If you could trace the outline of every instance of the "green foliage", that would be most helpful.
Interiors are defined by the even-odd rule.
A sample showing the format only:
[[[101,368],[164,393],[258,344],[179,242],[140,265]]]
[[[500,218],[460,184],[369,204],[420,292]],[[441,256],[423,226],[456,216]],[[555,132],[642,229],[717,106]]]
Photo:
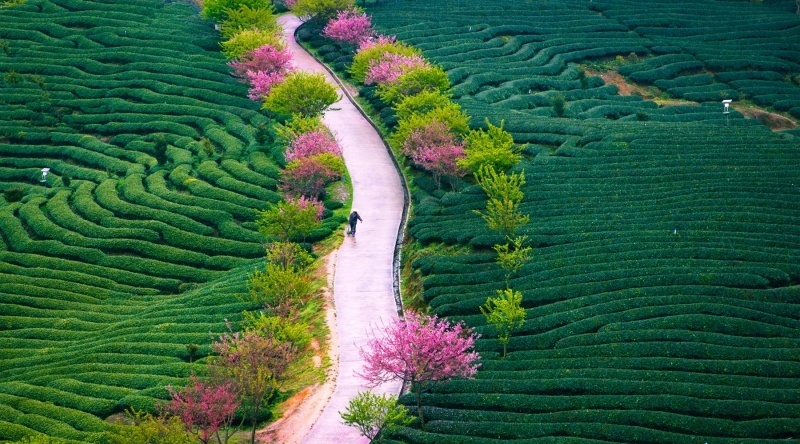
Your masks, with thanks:
[[[252,8],[245,4],[241,4],[235,9],[225,9],[226,18],[221,22],[221,35],[223,40],[227,40],[232,38],[237,34],[245,30],[254,29],[267,32],[271,34],[278,34],[280,30],[273,6],[269,4],[256,9]]]
[[[19,202],[23,198],[25,193],[25,189],[21,187],[11,187],[3,190],[3,196],[7,203]]]
[[[325,23],[330,19],[336,16],[339,11],[355,8],[355,0],[297,0],[291,8],[292,12],[298,16],[307,19],[312,19],[321,23]]]
[[[251,51],[263,46],[268,45],[278,48],[282,48],[283,44],[279,36],[273,30],[244,29],[221,43],[223,55],[229,60],[239,58]]]
[[[37,435],[29,437],[19,440],[9,444],[63,444],[67,442],[63,440],[56,438],[49,437],[45,435]]]
[[[520,162],[521,156],[510,133],[503,129],[504,121],[501,121],[500,126],[493,125],[486,119],[487,129],[472,130],[466,136],[465,158],[459,161],[459,166],[467,169],[474,174],[479,171],[485,166],[490,166],[496,171],[506,171]]]
[[[288,305],[296,305],[307,300],[315,293],[316,289],[312,280],[307,273],[290,268],[285,268],[275,263],[266,263],[264,271],[257,270],[250,276],[250,288],[249,297],[245,298],[246,301],[262,305],[273,307]]]
[[[310,272],[310,268],[314,262],[314,258],[304,249],[298,244],[291,242],[274,242],[267,247],[266,257],[268,262],[287,269],[292,269],[301,272]]]
[[[265,11],[269,13],[273,12],[271,0],[203,0],[201,13],[206,18],[218,21],[223,21],[229,19],[229,14],[246,8],[252,11]]]
[[[425,114],[439,108],[444,108],[450,105],[453,101],[450,97],[439,90],[426,90],[414,95],[405,96],[394,108],[395,114],[399,120],[407,119],[413,114]]]
[[[507,174],[503,172],[497,173],[492,166],[483,166],[476,175],[476,179],[489,198],[485,213],[477,212],[484,220],[489,228],[499,232],[507,238],[513,236],[520,227],[528,223],[530,216],[522,214],[519,208],[523,198],[522,187],[525,183],[524,172]]]
[[[362,391],[349,401],[348,406],[340,415],[345,425],[357,428],[361,435],[371,440],[375,440],[379,433],[383,430],[388,431],[395,427],[403,427],[413,423],[413,418],[408,415],[408,411],[404,406],[397,404],[397,397],[392,395],[380,395],[374,394],[370,391]]]
[[[496,332],[498,339],[503,346],[503,357],[506,356],[508,343],[513,332],[522,328],[526,315],[525,310],[521,307],[522,295],[520,292],[507,288],[506,290],[497,290],[498,296],[494,298],[490,297],[486,300],[486,304],[480,307],[481,313],[485,316],[487,324],[492,325]]]
[[[283,201],[276,204],[270,204],[266,210],[260,212],[256,221],[260,232],[269,239],[277,239],[282,242],[286,242],[303,236],[308,232],[319,226],[317,211],[312,205],[302,207],[295,202]]]
[[[308,157],[331,171],[335,172],[337,175],[341,176],[345,174],[347,170],[346,166],[342,157],[331,153],[323,153]],[[287,165],[287,170],[291,170],[297,162],[293,162]]]
[[[258,312],[247,312],[244,316],[244,321],[248,327],[258,331],[264,331],[275,337],[278,341],[292,343],[301,353],[310,347],[313,337],[310,326],[300,321],[292,320],[286,317],[272,315],[268,315],[260,311]]]
[[[458,104],[451,102],[444,106],[436,108],[426,113],[413,113],[406,118],[399,121],[396,130],[390,137],[390,143],[397,147],[401,147],[407,138],[415,131],[427,126],[435,121],[443,123],[449,127],[452,134],[458,136],[465,134],[469,131],[469,117],[461,108]]]
[[[371,65],[377,63],[388,54],[393,54],[407,56],[421,55],[420,51],[401,42],[387,43],[377,43],[361,50],[354,56],[353,61],[349,69],[349,72],[354,80],[359,83],[363,83],[366,78],[369,69]]]
[[[497,254],[496,261],[501,268],[506,271],[506,287],[508,287],[509,279],[518,272],[521,267],[530,260],[532,253],[532,248],[524,245],[527,239],[527,236],[515,236],[507,241],[505,244],[498,244],[493,247]]]
[[[127,412],[129,420],[133,424],[117,424],[113,426],[115,430],[106,434],[109,444],[195,444],[197,439],[187,431],[184,425],[178,417],[171,417],[167,419],[139,411],[132,410]]]
[[[394,81],[383,84],[378,87],[378,95],[384,103],[393,104],[402,101],[405,97],[418,94],[424,91],[431,91],[443,93],[447,93],[450,89],[451,85],[446,73],[440,66],[427,66],[410,70],[401,75]]]
[[[312,73],[301,71],[296,71],[289,74],[284,81],[273,87],[268,95],[264,98],[263,109],[280,116],[288,117],[294,115],[305,117],[312,117],[321,116],[327,108],[339,99],[336,89],[326,81],[325,77],[320,73]]]
[[[555,113],[557,117],[563,117],[565,110],[566,102],[565,98],[563,94],[554,94],[550,99],[550,105],[552,106]]]
[[[3,0],[0,4],[0,9],[7,8],[11,8],[23,5],[28,1],[26,0]]]
[[[294,115],[284,123],[280,124],[281,123],[276,124],[275,131],[282,144],[287,144],[299,135],[302,134],[326,128],[323,124],[320,116],[315,116],[305,117],[301,115]]]

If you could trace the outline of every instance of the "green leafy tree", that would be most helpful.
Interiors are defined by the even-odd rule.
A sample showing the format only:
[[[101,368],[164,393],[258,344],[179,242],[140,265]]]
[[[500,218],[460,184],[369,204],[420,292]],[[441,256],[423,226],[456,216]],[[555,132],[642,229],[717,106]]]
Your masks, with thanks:
[[[303,198],[298,200],[282,201],[276,204],[270,204],[267,209],[259,213],[256,222],[261,233],[268,238],[275,239],[285,242],[302,237],[308,232],[318,227],[320,223],[319,218],[319,209],[315,205],[305,204]]]
[[[238,10],[243,7],[246,7],[253,10],[258,10],[271,11],[272,6],[270,0],[203,0],[201,13],[204,17],[212,20],[221,21],[228,18],[228,12]]]
[[[233,35],[230,39],[226,40],[221,43],[223,55],[230,60],[239,58],[252,51],[265,45],[269,45],[277,49],[283,49],[283,44],[279,36],[275,32],[253,29],[245,29]]]
[[[507,174],[503,172],[497,173],[492,166],[483,166],[476,175],[476,179],[489,198],[485,212],[476,211],[485,221],[490,229],[497,231],[509,238],[515,234],[519,227],[529,222],[530,216],[521,214],[519,207],[524,195],[521,189],[525,182],[524,172]]]
[[[526,315],[525,309],[521,307],[522,295],[520,292],[509,289],[498,290],[498,297],[494,298],[490,297],[488,298],[485,306],[479,308],[486,318],[487,323],[493,326],[497,333],[498,339],[503,346],[503,357],[506,356],[508,343],[513,332],[519,329],[523,326]]]
[[[236,9],[225,9],[226,18],[221,24],[221,35],[224,40],[230,39],[237,34],[245,30],[254,29],[267,32],[273,34],[279,33],[280,27],[277,22],[277,17],[274,13],[274,8],[271,4],[264,8],[255,9],[243,4]]]
[[[493,125],[486,119],[487,129],[471,130],[466,137],[465,158],[459,161],[459,165],[473,173],[477,172],[484,166],[489,165],[496,171],[505,171],[518,164],[521,159],[519,152],[510,133],[503,129],[503,120],[499,126]]]
[[[425,114],[439,108],[444,108],[453,103],[450,96],[437,89],[432,91],[424,91],[414,95],[404,97],[394,108],[395,114],[399,120],[407,119],[414,114]]]
[[[324,23],[333,18],[341,11],[355,8],[355,0],[297,0],[290,9],[299,17],[308,20],[313,20]]]
[[[316,288],[309,274],[289,267],[284,267],[278,264],[266,263],[264,271],[256,270],[250,277],[250,289],[248,302],[267,305],[274,307],[296,306],[300,302],[305,301],[315,293]]]
[[[338,100],[339,96],[335,88],[327,82],[323,74],[300,71],[295,71],[286,76],[284,81],[274,86],[264,100],[263,109],[280,116],[288,117],[294,115],[305,117],[313,117],[322,115],[327,108]]]
[[[494,245],[493,249],[498,253],[496,261],[501,268],[506,271],[505,282],[508,289],[510,277],[518,272],[523,265],[530,260],[532,253],[532,247],[524,246],[527,236],[515,236],[506,243],[502,244]]]
[[[320,117],[318,116],[304,117],[300,115],[293,115],[292,118],[283,123],[276,123],[275,128],[275,132],[280,142],[284,144],[288,144],[298,136],[305,133],[312,132],[320,130],[326,132],[330,131],[324,126]]]
[[[404,97],[418,94],[424,91],[438,91],[442,93],[449,91],[451,85],[444,70],[438,66],[427,66],[419,68],[413,69],[399,76],[395,81],[380,85],[378,89],[378,94],[382,101],[387,104],[394,104],[401,101]]]
[[[409,416],[406,407],[397,404],[397,397],[390,395],[380,395],[374,394],[370,391],[362,391],[350,400],[346,410],[340,414],[344,424],[358,429],[361,435],[374,441],[381,430],[399,426],[406,426],[413,422],[413,418]]]

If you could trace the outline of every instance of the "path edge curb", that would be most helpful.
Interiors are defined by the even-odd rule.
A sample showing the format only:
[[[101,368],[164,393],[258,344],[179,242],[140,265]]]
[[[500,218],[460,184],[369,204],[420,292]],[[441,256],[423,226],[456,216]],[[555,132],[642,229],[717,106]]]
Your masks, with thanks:
[[[297,39],[298,26],[293,33],[295,40],[304,51],[319,62],[333,79],[334,79],[347,98],[355,107],[358,111],[375,130],[388,153],[397,172],[400,178],[403,192],[403,212],[397,234],[393,256],[392,276],[393,286],[393,293],[395,300],[397,313],[400,318],[404,318],[404,309],[400,290],[401,286],[400,271],[402,255],[402,245],[405,239],[405,231],[407,226],[410,206],[410,193],[407,180],[394,153],[382,134],[379,128],[361,106],[350,93],[345,84],[331,68],[327,64],[320,60],[303,45]]]

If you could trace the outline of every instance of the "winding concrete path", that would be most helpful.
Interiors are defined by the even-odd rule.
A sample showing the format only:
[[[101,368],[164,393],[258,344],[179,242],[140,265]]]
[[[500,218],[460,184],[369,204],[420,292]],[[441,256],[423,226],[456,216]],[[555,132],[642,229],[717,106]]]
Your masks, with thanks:
[[[345,409],[350,399],[366,387],[363,380],[354,373],[364,367],[358,348],[364,347],[373,328],[388,323],[398,316],[393,291],[393,260],[398,231],[403,214],[404,199],[402,182],[390,155],[376,131],[340,89],[341,99],[326,112],[323,122],[337,135],[353,185],[353,208],[357,209],[364,221],[358,224],[357,237],[346,237],[343,244],[336,253],[333,289],[339,347],[338,376],[332,397],[302,442],[310,444],[342,444],[365,443],[370,441],[360,436],[356,429],[342,425],[339,413]],[[279,20],[283,27],[287,46],[293,55],[293,63],[298,69],[323,73],[332,85],[339,86],[322,65],[297,44],[294,38],[295,29],[302,23],[296,16],[284,15]],[[380,385],[373,392],[398,394],[401,388],[399,383]]]

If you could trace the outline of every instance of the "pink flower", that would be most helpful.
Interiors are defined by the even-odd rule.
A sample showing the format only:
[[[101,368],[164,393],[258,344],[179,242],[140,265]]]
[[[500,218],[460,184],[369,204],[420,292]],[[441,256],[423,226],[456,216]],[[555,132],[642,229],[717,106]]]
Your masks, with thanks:
[[[462,323],[451,324],[448,320],[410,312],[402,319],[397,319],[383,329],[383,337],[373,338],[368,341],[368,350],[361,349],[360,353],[365,362],[365,367],[359,376],[365,378],[371,387],[387,381],[398,380],[412,383],[412,389],[419,394],[419,385],[456,378],[473,378],[477,371],[479,355],[474,349],[474,341],[478,336]]]
[[[340,178],[340,174],[330,165],[321,160],[319,155],[315,156],[307,157],[297,159],[282,173],[279,188],[287,194],[318,198],[324,196],[326,185]]]
[[[325,208],[322,202],[317,199],[312,197],[301,196],[297,198],[289,197],[286,198],[288,202],[294,205],[301,210],[313,209],[314,210],[318,220],[322,219],[323,213]]]
[[[194,375],[191,379],[191,384],[178,391],[168,387],[172,400],[163,407],[167,413],[179,417],[189,431],[195,434],[202,442],[207,443],[222,429],[229,427],[239,404],[237,390],[229,383],[218,385],[212,385],[201,382]]]
[[[247,74],[251,87],[248,93],[248,97],[252,100],[257,101],[261,101],[264,96],[268,95],[273,86],[283,81],[285,75],[284,73],[259,71],[248,71]]]
[[[465,157],[464,143],[457,142],[446,124],[434,120],[428,125],[413,131],[405,141],[403,145],[403,153],[410,157],[413,163],[431,173],[438,185],[442,176],[457,177],[465,175],[466,171],[458,165],[457,161]]]
[[[336,18],[330,20],[323,31],[323,35],[329,38],[343,42],[353,44],[358,44],[374,34],[369,16],[355,9],[340,10]]]
[[[359,44],[357,52],[367,49],[377,45],[392,44],[396,42],[396,36],[387,36],[378,34],[379,35],[362,40]]]
[[[324,153],[331,153],[338,156],[342,155],[341,149],[334,137],[325,130],[319,129],[318,130],[307,132],[299,135],[290,143],[285,154],[286,161],[289,162],[296,159]]]
[[[246,81],[249,81],[248,73],[252,72],[281,73],[285,74],[294,69],[291,63],[292,55],[287,49],[278,49],[270,45],[265,45],[249,52],[239,59],[228,63],[235,71],[234,75],[241,78]]]
[[[401,75],[416,68],[421,68],[427,66],[428,62],[422,57],[417,55],[409,56],[394,54],[387,54],[379,60],[370,63],[365,80],[365,85],[377,84],[381,85],[393,82]]]

